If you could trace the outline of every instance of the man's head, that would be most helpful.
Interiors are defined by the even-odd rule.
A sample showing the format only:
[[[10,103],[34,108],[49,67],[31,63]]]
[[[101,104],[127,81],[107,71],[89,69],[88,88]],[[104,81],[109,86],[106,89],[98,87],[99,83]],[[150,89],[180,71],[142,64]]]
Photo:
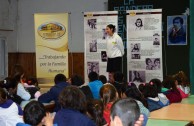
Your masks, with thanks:
[[[173,24],[176,29],[177,29],[181,28],[184,22],[184,21],[182,17],[175,17],[173,20]]]

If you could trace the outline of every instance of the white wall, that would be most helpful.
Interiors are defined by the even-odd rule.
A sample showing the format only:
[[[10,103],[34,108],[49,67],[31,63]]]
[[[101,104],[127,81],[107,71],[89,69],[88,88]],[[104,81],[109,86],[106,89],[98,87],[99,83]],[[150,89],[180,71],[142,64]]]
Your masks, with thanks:
[[[17,50],[17,10],[18,4],[17,0],[10,0],[10,4],[8,1],[8,0],[0,0],[0,27],[3,26],[4,28],[0,30],[0,37],[6,37],[7,47],[8,45],[8,51],[11,52],[17,52],[18,48]],[[12,28],[12,30],[8,31],[7,32],[9,26],[13,27]]]
[[[70,20],[69,33],[69,48],[70,52],[84,52],[84,28],[83,13],[81,12],[92,11],[103,11],[107,10],[107,1],[109,0],[19,0],[18,8],[19,8],[18,32],[19,52],[35,52],[35,45],[34,24],[34,19],[33,14],[36,13],[44,13],[71,12],[70,17],[69,22]]]

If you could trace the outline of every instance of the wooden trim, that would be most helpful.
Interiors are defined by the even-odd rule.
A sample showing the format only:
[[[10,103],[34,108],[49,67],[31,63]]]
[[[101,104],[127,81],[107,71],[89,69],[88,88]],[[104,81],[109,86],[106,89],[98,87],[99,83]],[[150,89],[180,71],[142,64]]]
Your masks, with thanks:
[[[25,75],[28,76],[35,76],[36,78],[36,57],[35,53],[8,53],[8,72],[9,76],[12,68],[15,64],[20,64],[24,67],[25,71]],[[83,77],[84,79],[84,53],[69,53],[69,76],[70,78],[73,74],[77,74]]]

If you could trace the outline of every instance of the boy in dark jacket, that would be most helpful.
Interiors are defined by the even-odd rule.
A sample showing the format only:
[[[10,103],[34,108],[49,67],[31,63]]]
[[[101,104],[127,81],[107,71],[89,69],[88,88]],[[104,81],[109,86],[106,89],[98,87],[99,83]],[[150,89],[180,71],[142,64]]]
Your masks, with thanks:
[[[60,93],[65,87],[69,85],[66,81],[66,79],[65,75],[61,74],[57,74],[54,79],[55,85],[52,87],[51,88],[47,93],[41,95],[38,99],[38,101],[44,103],[48,103],[52,101],[56,102],[55,103],[54,113],[55,112],[57,112],[60,108],[60,106],[58,102],[58,97]]]

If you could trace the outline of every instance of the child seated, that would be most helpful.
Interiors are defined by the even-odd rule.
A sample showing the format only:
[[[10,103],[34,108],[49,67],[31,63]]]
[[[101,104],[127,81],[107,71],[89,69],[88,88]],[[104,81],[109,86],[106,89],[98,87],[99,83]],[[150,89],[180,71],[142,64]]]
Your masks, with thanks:
[[[168,99],[169,99],[170,103],[175,103],[183,101],[182,100],[181,94],[180,93],[175,83],[175,81],[173,77],[169,76],[167,76],[163,82],[162,82],[164,86],[165,87],[169,89],[169,90],[164,93]]]
[[[41,94],[39,90],[41,89],[38,87],[38,82],[36,78],[30,77],[32,78],[27,79],[26,83],[24,83],[24,86],[29,93],[30,93],[31,97],[31,99],[35,99],[33,98],[37,99],[38,99],[38,98]]]
[[[131,99],[132,98],[128,98],[126,99],[122,99],[117,101],[112,105],[110,117],[111,119],[111,126],[134,126],[140,115],[140,111],[138,105],[135,100]]]
[[[2,84],[1,83],[2,86],[1,87],[5,89],[7,95],[7,99],[10,99],[19,105],[20,105],[23,100],[20,96],[17,95],[17,90],[18,82],[14,79],[10,78],[6,78],[1,82]]]
[[[121,96],[125,97],[126,96],[128,98],[134,98],[132,99],[136,100],[137,103],[140,109],[140,113],[146,115],[148,117],[149,117],[150,111],[147,109],[148,105],[146,100],[139,90],[138,89],[134,83],[129,83],[126,88],[123,89],[123,95]]]
[[[190,90],[189,83],[188,79],[186,75],[183,71],[179,71],[176,75],[175,73],[175,77],[178,78],[178,86],[186,95],[190,93]]]
[[[24,110],[24,114],[23,119],[25,123],[26,124],[22,123],[19,123],[15,126],[43,126],[41,125],[49,126],[53,126],[53,118],[49,115],[51,114],[46,113],[46,111],[44,105],[37,101],[33,101],[29,102],[25,107]]]
[[[182,83],[181,78],[177,77],[175,77],[175,85],[176,85],[178,90],[179,90],[180,93],[182,98],[186,98],[190,95],[189,94],[185,94],[184,90],[181,83]]]
[[[162,90],[162,82],[158,79],[153,79],[151,80],[150,80],[149,84],[151,85],[157,90],[158,96],[163,105],[164,106],[165,106],[169,105],[169,101],[167,97],[162,93],[161,94]]]
[[[90,118],[96,123],[96,126],[107,126],[107,123],[103,117],[103,105],[102,101],[98,100],[90,100],[89,102],[88,100],[87,107],[87,113]]]
[[[30,100],[31,96],[30,94],[24,87],[22,79],[24,75],[23,71],[22,73],[17,73],[14,75],[14,79],[18,82],[17,89],[17,95],[21,97],[22,99],[26,101]]]
[[[100,89],[103,85],[103,84],[99,79],[98,81],[99,77],[98,79],[98,74],[95,72],[90,72],[88,76],[89,80],[89,81],[88,85],[93,95],[93,98],[96,99],[100,99],[99,93]]]
[[[139,87],[140,90],[146,99],[148,104],[148,108],[150,112],[156,110],[157,110],[163,107],[164,106],[158,97],[158,95],[157,91],[153,86],[148,83],[144,84],[140,84]]]
[[[47,93],[42,94],[38,99],[39,102],[44,103],[48,103],[52,101],[56,102],[55,103],[54,113],[55,112],[56,112],[61,109],[60,104],[59,106],[58,98],[61,91],[67,86],[69,86],[69,85],[66,81],[66,76],[62,74],[57,74],[54,79],[55,85],[52,87],[50,89]]]
[[[54,119],[54,123],[58,125],[59,126],[92,126],[96,126],[94,122],[85,115],[87,109],[86,106],[87,105],[86,98],[83,92],[78,88],[74,86],[68,86],[63,89],[58,98],[59,100],[59,102],[62,108],[57,112]]]
[[[71,78],[71,83],[69,84],[79,87],[81,91],[85,94],[87,100],[93,99],[93,95],[91,91],[89,86],[88,85],[84,85],[84,81],[81,76],[77,75],[73,75]]]
[[[16,104],[16,103],[11,100],[7,100],[6,95],[6,93],[4,89],[0,88],[0,126],[14,126],[19,122],[23,122],[22,117],[21,117],[23,114],[21,107]]]
[[[110,113],[112,105],[117,99],[118,95],[116,88],[111,84],[105,84],[105,86],[104,84],[100,90],[100,96],[103,102],[104,109],[103,114],[103,116],[108,124],[109,126],[110,124]]]

